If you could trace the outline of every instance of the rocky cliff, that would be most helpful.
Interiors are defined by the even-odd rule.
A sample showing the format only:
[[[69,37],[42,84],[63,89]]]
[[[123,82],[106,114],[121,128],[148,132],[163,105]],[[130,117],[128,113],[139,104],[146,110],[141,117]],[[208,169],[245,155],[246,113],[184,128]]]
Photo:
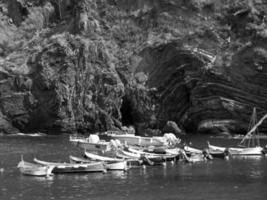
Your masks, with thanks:
[[[52,133],[69,132],[90,132],[111,129],[119,129],[124,125],[134,125],[139,134],[158,134],[163,128],[168,131],[170,124],[179,129],[176,125],[189,132],[214,133],[242,133],[246,130],[253,107],[257,108],[259,118],[267,112],[267,16],[267,0],[261,0],[136,0],[77,0],[0,0],[0,132],[6,133],[39,131]],[[267,127],[266,121],[261,128],[264,132]]]

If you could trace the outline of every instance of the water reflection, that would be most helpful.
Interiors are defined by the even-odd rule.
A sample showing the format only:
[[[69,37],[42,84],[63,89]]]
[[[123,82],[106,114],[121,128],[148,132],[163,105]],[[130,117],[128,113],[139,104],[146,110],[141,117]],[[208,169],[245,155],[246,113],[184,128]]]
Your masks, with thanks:
[[[54,177],[56,180],[74,181],[84,181],[82,182],[86,181],[95,180],[100,180],[102,179],[104,174],[102,173],[77,173],[75,174],[71,173],[69,174],[55,174]]]
[[[232,155],[231,157],[236,160],[241,160],[256,161],[260,161],[265,158],[264,157],[263,155],[248,156],[244,155]]]
[[[18,179],[19,179],[20,182],[22,187],[26,187],[25,186],[33,184],[34,185],[40,185],[49,187],[53,184],[54,180],[54,176],[44,177],[31,176],[19,175]],[[25,184],[26,183],[28,184]]]
[[[259,169],[254,169],[256,170],[251,170],[249,174],[250,177],[254,179],[263,179],[263,177],[264,171]]]
[[[115,171],[111,171],[107,172],[110,173],[110,176],[115,179],[126,179],[128,174],[128,172],[123,171],[119,171],[113,170]]]

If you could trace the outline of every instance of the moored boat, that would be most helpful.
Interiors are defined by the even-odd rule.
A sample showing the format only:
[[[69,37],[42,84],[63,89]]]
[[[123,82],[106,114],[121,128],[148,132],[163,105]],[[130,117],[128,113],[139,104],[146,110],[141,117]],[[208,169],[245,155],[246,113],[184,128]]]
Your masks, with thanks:
[[[180,153],[181,156],[181,160],[183,160],[189,163],[201,162],[206,161],[210,159],[209,154],[201,153],[203,152],[199,153],[194,153],[189,156],[188,157],[187,153],[183,150],[180,151],[181,155]]]
[[[101,141],[97,135],[93,135],[93,134],[88,137],[70,136],[69,141],[74,145],[86,150],[91,151],[99,151],[104,152],[108,150],[109,148],[109,142],[103,141]]]
[[[207,145],[208,143],[208,152],[215,158],[223,158],[228,159],[229,157],[229,152],[227,148],[223,147],[215,146],[210,144],[208,140]]]
[[[125,171],[129,169],[129,167],[127,165],[127,161],[125,160],[123,161],[107,161],[106,160],[105,165],[108,171],[109,170],[123,170]]]
[[[152,146],[156,147],[169,146],[174,146],[179,143],[180,143],[181,140],[171,133],[168,133],[163,136],[146,137],[133,135],[134,134],[112,134],[112,133],[108,135],[110,136],[114,139],[115,139],[119,140],[122,144],[127,145],[136,145],[146,147]]]
[[[186,154],[190,155],[193,154],[202,154],[203,151],[199,149],[191,147],[187,145],[186,144],[183,148]]]
[[[46,166],[54,166],[53,173],[78,173],[97,172],[106,172],[106,169],[103,163],[104,162],[95,162],[78,164],[74,163],[66,163],[50,162],[39,160],[35,158],[34,157],[34,162]]]
[[[211,152],[221,153],[225,152],[226,148],[227,147],[223,147],[212,145],[210,144],[208,140],[207,145],[208,143],[208,148],[210,151]]]
[[[127,157],[129,159],[141,159],[141,155],[140,154],[127,151],[123,150],[118,151],[118,154],[122,154],[120,155]]]
[[[148,146],[162,146],[166,145],[165,141],[161,140],[161,138],[155,137],[146,137],[136,136],[131,134],[127,134],[117,135],[114,134],[109,136],[113,137],[111,138],[118,139],[122,144],[131,145]]]
[[[253,156],[262,155],[266,152],[263,150],[265,149],[260,146],[260,139],[258,131],[258,126],[260,126],[263,121],[267,118],[267,114],[265,114],[256,124],[257,119],[256,112],[256,108],[254,108],[250,122],[249,129],[248,133],[246,134],[238,145],[238,147],[230,147],[228,148],[224,147],[220,147],[212,145],[209,145],[209,149],[216,151],[228,151],[230,155],[236,155],[243,156],[241,155],[248,156]]]
[[[22,174],[26,175],[37,176],[49,176],[53,174],[52,172],[54,168],[54,166],[44,166],[28,162],[27,162],[22,159],[18,164],[18,166],[17,166]]]
[[[246,156],[250,155],[253,156],[262,155],[264,154],[264,150],[263,148],[259,146],[254,146],[256,147],[252,147],[236,148],[229,148],[229,151],[230,155],[242,155]]]
[[[154,153],[146,152],[141,149],[137,149],[130,147],[129,147],[126,149],[130,152],[140,155],[140,157],[143,156],[145,156],[150,159],[154,159],[158,158],[166,160],[174,159],[178,154],[165,153],[165,154]]]
[[[84,155],[91,160],[100,161],[123,161],[123,159],[116,158],[104,156],[98,155],[91,153],[90,153],[86,151],[85,150]]]
[[[104,162],[104,166],[105,166],[107,170],[124,170],[124,171],[128,169],[127,165],[127,161],[125,160],[121,160],[117,161],[102,161]],[[80,158],[74,156],[70,156],[70,161],[73,163],[91,163],[92,161],[92,160]]]
[[[90,163],[93,161],[85,158],[83,158],[74,156],[70,155],[69,157],[70,163]]]

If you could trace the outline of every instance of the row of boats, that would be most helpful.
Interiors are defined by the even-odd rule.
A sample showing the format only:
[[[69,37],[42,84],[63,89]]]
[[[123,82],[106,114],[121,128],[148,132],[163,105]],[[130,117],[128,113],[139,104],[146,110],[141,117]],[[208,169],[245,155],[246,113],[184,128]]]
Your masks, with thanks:
[[[84,137],[70,136],[70,142],[74,145],[79,147],[84,150],[82,156],[78,157],[70,155],[68,163],[56,162],[50,162],[44,161],[34,158],[34,163],[30,163],[23,160],[23,159],[19,162],[18,167],[23,174],[38,176],[49,176],[55,173],[100,172],[104,173],[110,170],[121,170],[125,171],[131,168],[145,166],[164,165],[169,161],[173,162],[178,161],[189,162],[191,163],[212,160],[214,158],[229,158],[229,156],[255,156],[264,155],[266,149],[260,146],[257,128],[267,116],[266,114],[260,121],[256,123],[256,110],[254,109],[250,125],[251,127],[247,134],[242,139],[239,147],[223,147],[212,145],[207,141],[207,148],[203,150],[192,147],[181,143],[181,140],[171,133],[160,137],[143,137],[130,134],[121,134],[117,132],[105,132],[112,139],[108,141],[100,140],[98,135],[93,134],[86,138]]]
[[[141,152],[140,150],[128,147],[127,151],[125,146],[124,148],[119,147],[115,149],[117,150],[106,148],[104,152],[97,143],[88,143],[90,152],[86,149],[81,157],[71,156],[70,154],[68,163],[56,162],[49,162],[45,161],[35,158],[33,159],[34,163],[26,162],[22,158],[18,165],[18,167],[22,174],[28,175],[41,176],[49,176],[55,173],[74,173],[81,172],[79,173],[94,172],[101,172],[105,173],[109,170],[121,170],[125,171],[133,167],[139,167],[145,165],[151,165],[162,164],[168,160],[175,158],[178,154],[171,154],[169,153],[161,154],[145,152]],[[84,140],[88,140],[88,138],[84,138]]]

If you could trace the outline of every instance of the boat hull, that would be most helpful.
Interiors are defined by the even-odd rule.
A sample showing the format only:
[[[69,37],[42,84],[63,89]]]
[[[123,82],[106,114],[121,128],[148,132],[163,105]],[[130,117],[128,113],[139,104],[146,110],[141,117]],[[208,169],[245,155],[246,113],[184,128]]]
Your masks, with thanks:
[[[97,163],[99,164],[95,164],[88,166],[90,165],[85,166],[69,167],[68,166],[66,167],[56,166],[53,171],[53,173],[81,173],[98,172],[105,172],[106,170],[105,165],[104,167],[103,163]]]
[[[108,170],[126,170],[128,169],[127,165],[127,161],[103,161],[104,163],[105,168]],[[91,163],[92,161],[88,159],[79,158],[72,156],[70,156],[70,161],[74,163]]]
[[[72,144],[79,147],[80,148],[85,149],[83,150],[94,151],[98,151],[103,152],[108,150],[108,144],[103,144],[99,143],[99,144],[85,142],[83,141],[71,141]]]
[[[132,135],[111,135],[112,138],[115,139],[119,140],[122,144],[131,145],[148,146],[162,146],[166,145],[166,143],[162,137],[144,137]]]
[[[85,151],[84,153],[87,158],[92,160],[101,161],[115,161],[113,162],[118,161],[123,161],[123,159],[114,158],[110,157],[102,156],[91,153]]]
[[[104,162],[94,162],[82,164],[64,163],[57,163],[42,161],[35,158],[34,161],[39,164],[46,166],[54,166],[53,173],[79,173],[98,172],[106,172],[106,169],[103,163]]]
[[[126,171],[128,169],[127,165],[127,161],[112,162],[108,161],[109,162],[105,162],[105,164],[104,164],[107,170],[122,170]]]
[[[263,148],[258,146],[256,147],[247,147],[239,148],[229,147],[231,148],[220,147],[212,145],[209,144],[208,147],[209,147],[209,151],[212,155],[214,154],[229,153],[231,155],[245,155],[247,156],[260,155],[264,154],[264,150]]]
[[[263,155],[264,153],[264,149],[261,147],[248,147],[246,148],[229,148],[229,153],[232,155],[243,155],[247,156],[252,155],[250,156],[257,155]]]
[[[52,172],[54,168],[53,166],[41,166],[31,163],[26,162],[24,161],[20,161],[20,164],[19,162],[18,167],[21,173],[25,175],[36,176],[49,176],[53,174]]]

